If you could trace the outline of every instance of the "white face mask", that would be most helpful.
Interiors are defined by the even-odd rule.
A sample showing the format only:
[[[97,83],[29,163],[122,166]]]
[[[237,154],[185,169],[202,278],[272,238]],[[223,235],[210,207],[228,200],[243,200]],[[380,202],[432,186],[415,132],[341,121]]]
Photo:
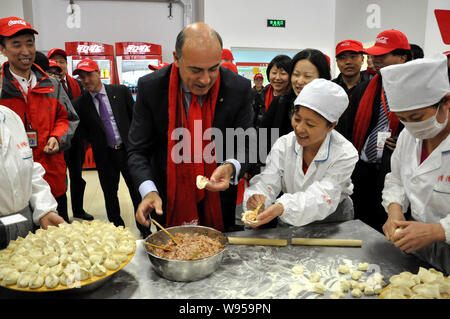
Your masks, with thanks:
[[[447,126],[448,120],[448,113],[444,123],[439,123],[436,117],[440,107],[440,104],[437,111],[433,116],[426,120],[418,122],[405,122],[401,121],[405,127],[415,138],[422,139],[428,139],[432,138],[436,136]]]

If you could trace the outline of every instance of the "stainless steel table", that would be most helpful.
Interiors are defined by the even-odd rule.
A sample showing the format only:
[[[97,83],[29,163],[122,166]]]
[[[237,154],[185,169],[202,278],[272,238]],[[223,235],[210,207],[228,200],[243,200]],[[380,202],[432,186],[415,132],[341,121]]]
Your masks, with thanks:
[[[368,262],[370,266],[369,271],[363,275],[362,281],[375,272],[381,272],[387,282],[390,276],[405,271],[416,273],[421,265],[427,268],[432,267],[411,255],[404,254],[382,235],[359,220],[353,220],[342,223],[314,224],[302,227],[282,227],[258,230],[249,229],[241,232],[226,233],[228,236],[243,237],[280,238],[289,239],[295,237],[354,239],[363,239],[363,247],[289,246],[284,247],[229,245],[224,255],[224,259],[217,271],[210,276],[200,281],[187,283],[166,280],[155,273],[142,245],[138,240],[136,254],[130,263],[98,288],[92,291],[83,292],[76,289],[69,292],[47,293],[21,293],[0,287],[0,298],[41,298],[45,297],[58,298],[142,298],[165,299],[179,298],[184,299],[194,298],[199,299],[258,298],[281,298],[285,299],[308,298],[329,298],[333,290],[339,288],[339,280],[350,279],[350,275],[339,274],[337,270],[340,264],[351,264],[355,269],[359,262]],[[321,274],[321,283],[327,287],[327,291],[323,296],[310,291],[313,285],[309,281],[309,276],[313,271]],[[303,275],[295,274],[291,269],[297,265],[302,265],[304,269]],[[377,298],[377,296],[363,296],[362,298]],[[350,293],[346,293],[346,298],[351,298]]]

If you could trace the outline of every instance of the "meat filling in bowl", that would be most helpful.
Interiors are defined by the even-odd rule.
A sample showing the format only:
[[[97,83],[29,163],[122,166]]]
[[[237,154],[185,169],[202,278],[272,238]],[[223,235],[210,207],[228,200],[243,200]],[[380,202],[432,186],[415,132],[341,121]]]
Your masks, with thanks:
[[[166,250],[158,248],[152,248],[155,255],[162,258],[176,260],[192,260],[205,258],[214,255],[222,250],[224,246],[219,240],[198,233],[188,234],[177,233],[174,236],[179,244],[177,246],[171,238],[166,244],[158,244]]]

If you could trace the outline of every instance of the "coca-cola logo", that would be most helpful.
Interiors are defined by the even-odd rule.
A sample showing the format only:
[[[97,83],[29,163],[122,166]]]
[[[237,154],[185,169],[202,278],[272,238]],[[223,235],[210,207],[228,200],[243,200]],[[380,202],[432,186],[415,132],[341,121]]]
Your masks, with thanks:
[[[17,24],[21,24],[25,26],[26,26],[26,22],[23,20],[11,20],[8,22],[8,26],[16,25]]]
[[[345,42],[340,45],[342,46],[348,46],[352,43],[349,42]]]
[[[90,54],[91,53],[102,53],[103,51],[103,47],[100,45],[95,44],[91,45],[78,45],[77,50],[78,53]]]
[[[388,38],[386,37],[382,37],[384,36],[377,38],[376,41],[378,43],[388,44],[387,43]]]
[[[141,54],[150,52],[151,46],[149,45],[131,45],[131,44],[127,46],[126,50],[128,53]]]

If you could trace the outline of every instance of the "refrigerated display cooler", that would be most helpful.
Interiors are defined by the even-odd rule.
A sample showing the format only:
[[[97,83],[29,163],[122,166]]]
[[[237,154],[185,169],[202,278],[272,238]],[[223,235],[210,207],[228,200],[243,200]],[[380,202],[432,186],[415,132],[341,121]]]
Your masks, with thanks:
[[[162,49],[161,45],[143,42],[115,42],[116,63],[118,79],[118,83],[127,86],[130,90],[134,99],[136,99],[137,87],[137,83],[139,78],[153,71],[148,68],[149,64],[156,65],[156,66],[162,63]]]
[[[113,45],[93,42],[66,42],[65,45],[67,56],[68,71],[71,76],[78,63],[85,58],[89,58],[97,62],[100,71],[101,81],[105,84],[116,84],[115,74],[114,51]]]

